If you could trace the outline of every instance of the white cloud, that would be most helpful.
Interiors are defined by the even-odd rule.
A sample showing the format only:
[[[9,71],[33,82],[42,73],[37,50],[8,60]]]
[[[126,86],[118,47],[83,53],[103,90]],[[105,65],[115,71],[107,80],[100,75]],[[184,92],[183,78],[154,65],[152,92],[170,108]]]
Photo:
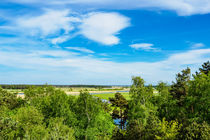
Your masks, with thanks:
[[[62,43],[79,34],[83,35],[89,39],[106,45],[111,45],[118,44],[120,40],[117,36],[121,30],[129,26],[131,21],[126,17],[118,13],[110,12],[112,13],[106,12],[93,12],[85,15],[81,15],[77,14],[71,15],[72,11],[66,10],[47,10],[44,14],[38,16],[34,16],[30,15],[19,18],[16,20],[17,28],[25,34],[28,34],[34,36],[41,37],[45,39],[50,40],[52,44],[56,45],[57,44]],[[57,36],[54,38],[47,38],[50,36]],[[61,32],[64,31],[64,33]]]
[[[60,36],[56,38],[54,38],[51,40],[52,44],[56,45],[57,44],[62,43],[68,40],[69,38],[70,40],[70,36],[68,35],[63,35],[65,36]]]
[[[174,65],[174,66],[179,65],[177,66],[182,65],[190,65],[194,64],[198,63],[197,64],[203,61],[203,62],[209,59],[210,59],[210,49],[198,49],[196,50],[192,50],[187,52],[175,54],[169,57],[170,58],[166,61],[169,61],[166,63],[170,63]]]
[[[210,1],[208,0],[123,0],[125,1],[119,0],[106,0],[108,1],[100,0],[75,0],[75,4],[77,2],[81,4],[90,4],[101,7],[101,8],[122,9],[152,9],[157,10],[155,9],[164,10],[169,10],[177,12],[179,16],[187,16],[197,14],[203,14],[210,13]]]
[[[192,15],[197,14],[205,14],[210,13],[210,1],[208,0],[61,0],[63,1],[57,0],[44,0],[46,1],[40,0],[6,0],[9,1],[20,3],[31,4],[37,4],[45,6],[48,5],[52,6],[63,5],[65,6],[69,4],[71,6],[72,4],[82,6],[87,8],[104,9],[137,9],[164,10],[169,10],[177,12],[179,15],[184,16]]]
[[[74,50],[87,53],[94,53],[94,51],[92,51],[92,50],[80,47],[65,47],[65,48],[70,50]]]
[[[48,56],[62,58],[72,56],[77,54],[75,53],[66,51],[58,50],[52,50],[44,51],[46,50],[42,50],[40,51],[32,51],[28,53],[29,56],[33,56],[37,57],[38,56],[40,57],[44,56]]]
[[[158,49],[153,47],[154,45],[155,44],[147,43],[135,43],[137,44],[133,44],[129,45],[130,47],[138,50],[139,49],[145,50],[148,51],[154,50],[152,51],[158,51]]]
[[[113,45],[118,44],[120,40],[119,39],[116,35],[120,32],[119,31],[129,26],[130,25],[130,21],[129,18],[126,17],[117,13],[105,13],[99,12],[95,13],[91,13],[84,17],[83,22],[80,27],[81,31],[81,35],[82,34],[89,39],[93,40],[100,43],[107,45]]]
[[[94,84],[130,84],[131,76],[135,76],[139,75],[143,77],[148,83],[156,83],[161,80],[171,82],[172,79],[174,79],[176,73],[189,66],[194,73],[202,63],[210,59],[210,49],[203,49],[193,50],[185,52],[173,54],[166,59],[161,61],[153,62],[115,62],[98,59],[88,56],[78,56],[71,53],[72,52],[55,50],[49,52],[48,50],[44,51],[33,51],[29,52],[15,51],[6,51],[0,48],[0,65],[10,66],[11,67],[29,69],[28,71],[33,70],[30,74],[39,76],[40,73],[34,73],[34,71],[38,71],[45,72],[46,82],[52,81],[56,81],[57,79],[54,75],[59,73],[59,78],[63,83],[73,84],[77,83]],[[43,57],[43,55],[51,55],[56,57]],[[11,77],[10,73],[8,73],[7,78]],[[24,73],[20,79],[25,77]],[[71,78],[66,78],[68,74]],[[31,83],[34,79],[30,79]],[[10,78],[14,80],[14,77]],[[6,73],[4,73],[4,78]]]
[[[18,26],[24,30],[29,30],[30,34],[33,35],[42,34],[40,35],[45,36],[57,33],[61,30],[64,30],[66,35],[67,34],[72,30],[75,28],[74,27],[72,24],[72,22],[78,22],[80,21],[79,18],[69,16],[70,12],[69,10],[64,10],[60,11],[54,10],[45,10],[47,11],[43,14],[39,16],[31,17],[31,14],[30,17],[23,17],[18,19],[17,22]]]
[[[195,49],[200,48],[205,46],[205,44],[201,43],[194,43],[191,47]]]

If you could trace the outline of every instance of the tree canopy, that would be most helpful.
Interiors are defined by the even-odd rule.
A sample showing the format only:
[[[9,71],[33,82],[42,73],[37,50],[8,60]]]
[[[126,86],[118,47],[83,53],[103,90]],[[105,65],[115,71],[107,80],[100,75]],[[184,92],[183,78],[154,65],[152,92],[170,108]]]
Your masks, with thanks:
[[[186,68],[176,75],[175,81],[170,85],[160,81],[157,86],[146,85],[144,80],[141,76],[132,77],[132,84],[130,88],[128,101],[121,93],[116,93],[114,97],[109,98],[109,101],[104,102],[99,98],[92,95],[86,90],[82,90],[78,96],[67,95],[65,92],[52,86],[31,86],[24,90],[24,98],[20,98],[17,93],[13,93],[8,90],[0,88],[0,140],[34,140],[38,139],[51,140],[75,140],[73,139],[86,140],[155,140],[159,139],[164,140],[210,140],[210,73],[209,75],[210,66],[209,61],[204,63],[197,73],[191,76],[191,72],[190,68]],[[119,124],[115,123],[119,119]]]

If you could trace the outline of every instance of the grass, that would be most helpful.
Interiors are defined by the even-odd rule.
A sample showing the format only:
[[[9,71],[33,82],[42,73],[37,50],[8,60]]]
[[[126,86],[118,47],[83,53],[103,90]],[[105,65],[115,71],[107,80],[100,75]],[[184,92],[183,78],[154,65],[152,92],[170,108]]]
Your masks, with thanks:
[[[78,87],[76,88],[56,88],[61,90],[63,91],[69,95],[71,95],[78,96],[80,91],[82,90],[86,90],[85,89],[89,91],[91,93],[98,93],[96,94],[92,94],[93,96],[98,97],[102,99],[109,100],[110,97],[114,97],[115,96],[115,92],[119,91],[120,90],[129,90],[128,88],[124,88],[120,89],[119,88],[107,89],[91,88]],[[5,89],[9,92],[14,93],[24,93],[24,90],[18,89]],[[121,92],[122,95],[128,100],[130,99],[129,94],[126,92]],[[114,93],[109,93],[109,92],[113,92]]]
[[[103,91],[107,91],[112,90],[109,92],[117,91],[121,89],[106,89],[90,88],[86,88],[80,87],[78,88],[58,88],[56,89],[60,89],[66,92],[66,93],[69,92],[78,92],[78,94],[74,93],[75,94],[69,94],[72,95],[78,96],[79,95],[79,91],[82,90],[87,89],[91,94],[91,91],[99,91],[99,93],[102,92],[101,94],[92,94],[93,96],[98,97],[102,99],[109,100],[110,97],[114,97],[115,95],[115,93],[103,93]],[[24,90],[16,89],[7,89],[7,91],[14,93],[20,93],[24,92]],[[128,92],[121,92],[121,94],[127,99],[125,100],[130,100],[130,97]],[[156,96],[158,95],[158,91],[156,90],[154,90],[154,95]],[[126,89],[125,87],[124,89]]]
[[[114,97],[115,93],[103,93],[101,94],[93,94],[93,96],[98,97],[102,99],[109,100],[110,97]],[[128,92],[121,92],[121,94],[127,99],[125,100],[130,100],[130,97]],[[155,88],[154,90],[154,96],[155,96],[159,95],[157,90]]]

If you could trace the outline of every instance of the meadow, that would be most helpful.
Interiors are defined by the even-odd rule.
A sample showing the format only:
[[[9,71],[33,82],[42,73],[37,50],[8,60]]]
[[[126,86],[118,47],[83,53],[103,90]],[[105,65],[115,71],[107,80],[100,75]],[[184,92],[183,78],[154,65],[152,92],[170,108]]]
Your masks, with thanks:
[[[125,87],[119,87],[103,88],[90,88],[83,86],[85,87],[74,87],[70,88],[56,87],[56,89],[63,91],[68,95],[79,96],[80,92],[80,91],[84,91],[85,90],[89,92],[90,94],[94,96],[102,99],[109,100],[110,97],[114,97],[115,93],[119,92],[120,93],[127,99],[129,99],[129,89],[131,88]],[[18,96],[22,97],[25,95],[23,94],[25,89],[5,89],[9,92],[14,93],[18,93]]]

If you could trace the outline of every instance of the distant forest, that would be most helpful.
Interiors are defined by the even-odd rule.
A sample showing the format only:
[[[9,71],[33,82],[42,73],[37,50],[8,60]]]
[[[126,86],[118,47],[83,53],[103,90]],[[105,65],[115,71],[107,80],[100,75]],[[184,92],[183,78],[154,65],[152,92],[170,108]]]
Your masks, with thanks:
[[[192,74],[190,68],[186,68],[176,75],[176,79],[169,85],[161,81],[155,88],[151,85],[145,86],[145,81],[140,77],[132,77],[132,84],[130,88],[128,101],[121,93],[116,93],[114,97],[110,97],[108,102],[89,94],[88,90],[82,90],[78,96],[68,95],[63,91],[52,86],[33,86],[27,87],[24,91],[24,97],[20,98],[17,94],[4,89],[0,88],[0,140],[72,140],[76,139],[81,140],[210,140],[210,61],[204,63],[196,73]]]
[[[51,86],[61,88],[69,88],[76,87],[91,88],[110,88],[113,86],[107,85],[49,85]],[[48,84],[44,85],[33,85],[19,84],[15,85],[11,84],[12,85],[8,84],[4,84],[0,85],[3,89],[27,89],[33,86],[36,87],[42,87],[47,85]],[[123,87],[130,87],[128,86],[120,86]]]

